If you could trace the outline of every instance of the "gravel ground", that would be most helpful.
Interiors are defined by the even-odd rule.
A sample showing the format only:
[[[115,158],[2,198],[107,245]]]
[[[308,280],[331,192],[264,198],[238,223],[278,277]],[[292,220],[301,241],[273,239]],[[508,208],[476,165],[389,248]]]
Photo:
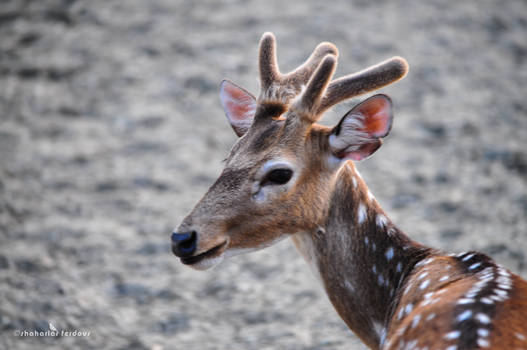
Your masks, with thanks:
[[[222,112],[217,94],[220,80],[227,76],[256,94],[258,88],[256,58],[258,40],[265,30],[276,33],[280,65],[287,71],[300,63],[320,41],[333,41],[341,52],[337,75],[347,74],[397,54],[407,58],[411,67],[408,78],[382,91],[391,95],[397,108],[393,132],[376,156],[358,166],[377,199],[401,228],[418,241],[454,252],[475,249],[488,253],[513,271],[527,278],[527,137],[527,3],[522,0],[494,1],[333,1],[328,6],[319,1],[204,1],[162,0],[142,1],[4,0],[0,5],[0,349],[29,349],[360,349],[364,348],[340,320],[290,242],[285,241],[258,253],[231,259],[212,271],[198,273],[183,266],[169,251],[169,234],[220,173],[221,162],[236,139]],[[16,337],[19,330],[47,331],[50,323],[60,331],[90,331],[89,337]],[[335,108],[323,122],[334,123],[356,100]]]

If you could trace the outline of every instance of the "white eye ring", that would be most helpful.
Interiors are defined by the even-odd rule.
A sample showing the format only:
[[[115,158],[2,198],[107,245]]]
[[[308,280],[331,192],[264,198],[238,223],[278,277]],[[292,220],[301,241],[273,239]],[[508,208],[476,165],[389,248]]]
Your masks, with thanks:
[[[264,193],[268,191],[263,188],[270,187],[263,183],[270,172],[274,171],[272,170],[285,169],[290,170],[292,173],[291,177],[288,181],[283,184],[276,184],[280,186],[289,184],[294,177],[296,173],[292,164],[286,161],[280,160],[270,160],[263,165],[257,172],[255,175],[253,184],[252,189],[252,193],[255,199],[262,200],[266,197]],[[277,186],[271,186],[274,187],[279,187]]]
[[[277,160],[273,160],[266,162],[260,169],[255,176],[255,180],[260,182],[264,180],[267,175],[272,171],[276,169],[288,169],[294,172],[294,167],[288,162],[281,160],[275,161]]]

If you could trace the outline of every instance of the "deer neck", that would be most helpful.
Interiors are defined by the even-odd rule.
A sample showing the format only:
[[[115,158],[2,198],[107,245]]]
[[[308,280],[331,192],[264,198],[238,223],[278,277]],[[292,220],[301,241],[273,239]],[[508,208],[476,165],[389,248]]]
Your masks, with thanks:
[[[352,163],[348,162],[338,173],[327,211],[328,215],[314,232],[298,233],[292,237],[297,248],[309,264],[314,274],[321,280],[330,300],[340,316],[354,332],[371,348],[378,348],[382,341],[388,325],[386,323],[397,304],[400,289],[413,266],[429,254],[429,249],[411,240],[389,220],[369,190]]]

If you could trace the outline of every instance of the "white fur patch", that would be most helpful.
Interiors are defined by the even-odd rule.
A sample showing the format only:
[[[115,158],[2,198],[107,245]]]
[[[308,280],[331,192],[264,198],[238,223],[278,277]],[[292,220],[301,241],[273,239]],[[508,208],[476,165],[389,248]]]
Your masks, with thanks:
[[[360,145],[370,142],[371,139],[367,133],[359,130],[364,128],[364,116],[360,114],[350,114],[341,122],[339,135],[331,134],[329,140],[330,146],[334,152],[350,151],[354,151],[358,149]]]
[[[376,217],[376,223],[379,228],[384,228],[387,224],[388,220],[385,215],[379,213]]]
[[[361,224],[366,220],[367,214],[367,210],[364,204],[360,203],[357,210],[357,219],[359,224]]]
[[[286,160],[282,159],[276,159],[268,161],[259,169],[255,175],[251,190],[252,192],[252,198],[258,203],[262,203],[266,201],[268,197],[274,194],[284,192],[288,190],[293,186],[296,181],[298,177],[298,171],[295,171],[295,167],[291,163]],[[285,184],[277,186],[261,186],[261,182],[267,175],[271,170],[282,168],[293,170],[293,174],[290,180]]]
[[[195,264],[189,265],[188,266],[196,270],[204,271],[220,264],[224,259],[224,255],[223,254],[219,256],[212,258],[204,259]]]
[[[303,257],[308,264],[312,273],[319,282],[323,285],[323,280],[321,276],[320,271],[318,267],[318,256],[317,258],[315,247],[311,237],[308,233],[304,232],[300,232],[293,235],[292,239],[297,249]]]
[[[228,258],[239,255],[253,252],[264,249],[279,242],[290,236],[287,234],[283,234],[273,240],[266,242],[258,246],[247,248],[228,248],[221,255],[216,257],[206,258],[194,264],[188,266],[194,269],[202,271],[206,270],[218,265],[226,259],[224,258]]]
[[[387,261],[390,261],[394,256],[394,251],[393,247],[389,247],[386,251],[385,254]]]
[[[373,327],[376,333],[379,337],[380,341],[380,345],[382,346],[385,340],[386,336],[386,329],[382,323],[374,321],[373,323]]]

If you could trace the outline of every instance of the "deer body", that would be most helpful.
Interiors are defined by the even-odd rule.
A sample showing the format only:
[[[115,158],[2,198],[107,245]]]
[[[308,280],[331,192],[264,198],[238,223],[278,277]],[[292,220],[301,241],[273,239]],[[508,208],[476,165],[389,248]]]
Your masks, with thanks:
[[[527,349],[527,314],[516,311],[527,309],[527,284],[517,276],[496,265],[487,257],[481,254],[470,252],[457,255],[447,255],[414,242],[393,225],[379,206],[352,164],[348,164],[338,175],[333,192],[327,217],[318,229],[310,233],[299,233],[292,238],[298,250],[321,280],[330,300],[341,317],[354,332],[371,348],[396,349],[436,349],[438,342],[446,349],[473,349],[491,347],[498,349]],[[502,317],[512,312],[518,312],[517,318],[510,318],[507,322],[494,324],[491,320],[501,313]],[[495,340],[491,337],[496,333],[501,337]],[[504,339],[510,339],[509,343],[501,343]]]
[[[391,100],[385,95],[373,96],[350,110],[334,128],[315,124],[326,109],[343,100],[378,88],[404,77],[408,68],[402,58],[394,58],[358,73],[331,81],[336,63],[337,49],[330,43],[320,44],[305,64],[289,74],[280,74],[276,61],[274,36],[265,33],[260,45],[260,68],[261,92],[257,98],[228,80],[222,83],[220,96],[231,126],[240,138],[227,157],[225,170],[172,236],[172,249],[183,263],[197,269],[211,268],[225,258],[240,253],[264,248],[289,236],[321,282],[337,312],[350,328],[372,349],[527,349],[527,282],[496,264],[485,255],[471,252],[450,256],[411,240],[392,223],[380,207],[355,168],[353,161],[359,161],[374,153],[390,131],[393,117]]]

